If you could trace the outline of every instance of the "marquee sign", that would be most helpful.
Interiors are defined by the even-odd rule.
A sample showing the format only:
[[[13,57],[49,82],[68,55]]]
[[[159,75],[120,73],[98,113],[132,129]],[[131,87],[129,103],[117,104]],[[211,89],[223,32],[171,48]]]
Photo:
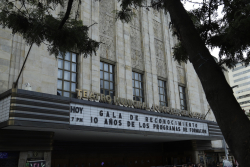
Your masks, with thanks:
[[[70,103],[70,124],[72,125],[87,126],[108,128],[121,129],[141,131],[157,132],[183,134],[198,135],[209,136],[208,129],[208,125],[205,123],[196,122],[176,119],[168,118],[160,116],[154,116],[147,114],[135,113],[124,111],[117,110],[91,106],[74,104]]]
[[[111,104],[112,102],[116,105],[120,105],[121,106],[135,108],[140,109],[157,112],[164,113],[166,113],[181,116],[196,118],[201,119],[205,119],[205,114],[187,111],[188,110],[182,110],[168,107],[164,106],[160,106],[155,104],[153,104],[151,108],[147,103],[133,100],[129,99],[122,98],[114,96],[113,100],[110,95],[106,95],[98,93],[92,92],[92,91],[76,89],[76,91],[78,99],[89,100],[98,102],[107,103]]]

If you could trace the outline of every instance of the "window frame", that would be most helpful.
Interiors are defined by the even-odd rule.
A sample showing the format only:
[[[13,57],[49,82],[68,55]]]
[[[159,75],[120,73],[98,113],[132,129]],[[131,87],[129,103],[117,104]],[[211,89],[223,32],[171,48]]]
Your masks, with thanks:
[[[61,92],[60,96],[66,97],[77,98],[76,91],[74,93],[72,90],[72,83],[75,83],[75,89],[77,89],[78,85],[78,54],[74,52],[67,52],[64,56],[62,55],[58,55],[58,61],[57,59],[58,65],[57,80],[57,84],[60,79],[62,82],[62,89],[59,89],[57,85],[57,92]],[[70,82],[69,91],[64,89],[64,82]],[[70,80],[66,80],[64,75],[66,71],[70,73]],[[70,70],[67,70],[65,67],[65,62],[69,62],[70,64]],[[72,65],[73,63],[76,64],[76,71],[72,71]],[[70,53],[70,60],[66,60],[65,58],[67,53]],[[76,76],[76,80],[74,81],[72,81],[72,75],[74,72]],[[76,60],[75,63],[72,59],[72,54],[75,54],[76,56]],[[59,74],[59,70],[63,71],[62,72],[62,78],[59,78],[58,75]],[[62,60],[62,68],[59,67],[59,60]],[[69,93],[69,96],[64,96],[65,91],[66,92]],[[74,94],[74,96],[71,95]]]
[[[106,95],[105,92],[105,91],[109,91],[109,94],[113,100],[116,92],[115,82],[116,84],[115,79],[115,64],[113,63],[107,62],[102,60],[101,59],[99,68],[100,70],[100,93]],[[105,72],[108,73],[108,80],[104,79],[104,74]],[[106,89],[104,83],[105,85],[105,81],[109,83],[109,89]],[[104,64],[108,64],[108,71],[105,71],[104,68]],[[110,89],[110,83],[112,82],[113,84],[113,89]],[[113,81],[111,81],[110,80],[110,74],[112,74]],[[110,72],[110,66],[112,66],[112,72]],[[113,96],[111,96],[110,91],[114,92],[113,93]],[[101,87],[101,82],[103,83],[103,87]],[[102,70],[101,67],[101,62],[102,64]],[[101,76],[101,71],[102,73],[102,79]],[[103,93],[102,91],[103,89]]]
[[[186,87],[182,85],[178,85],[179,96],[180,100],[180,105],[181,110],[188,110],[187,95],[186,91]],[[182,103],[181,102],[182,101],[184,101],[185,106],[183,107]],[[181,98],[181,94],[183,94],[183,97],[185,97],[185,98]],[[182,88],[182,92],[181,93],[180,88]],[[183,90],[184,88],[184,92]]]
[[[145,97],[144,82],[144,76],[141,72],[133,71],[132,72],[132,79],[133,95],[133,100],[138,101],[137,99],[137,96],[140,100],[139,101],[141,102],[145,102]],[[139,89],[139,96],[136,95],[136,89]],[[138,74],[138,79],[135,79],[135,73]],[[138,82],[138,87],[136,87],[136,82]],[[140,78],[139,76],[141,76],[141,80]]]
[[[162,79],[158,78],[158,87],[159,101],[159,106],[166,106],[167,108],[168,104],[167,91],[167,81]],[[163,95],[165,97],[165,101],[161,101],[161,95]],[[163,89],[165,94],[162,94],[161,94],[160,90],[161,90],[162,87]],[[162,82],[163,86],[163,87],[160,86],[159,81]],[[165,105],[161,105],[161,102],[165,103]]]

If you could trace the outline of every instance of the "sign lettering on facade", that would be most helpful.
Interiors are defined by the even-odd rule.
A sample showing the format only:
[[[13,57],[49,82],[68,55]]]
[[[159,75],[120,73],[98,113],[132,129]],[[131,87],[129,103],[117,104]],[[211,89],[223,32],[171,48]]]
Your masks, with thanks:
[[[154,116],[147,114],[135,113],[104,108],[88,106],[86,105],[70,104],[70,125],[78,125],[87,126],[108,128],[121,129],[143,131],[170,133],[183,134],[198,135],[209,136],[208,129],[208,124],[204,123],[168,118],[159,116]]]
[[[86,99],[98,102],[107,103],[111,104],[112,102],[113,101],[115,105],[119,105],[127,107],[135,108],[140,109],[162,113],[166,113],[180,116],[193,117],[191,118],[205,119],[205,114],[187,111],[188,110],[182,110],[168,107],[164,106],[161,106],[154,104],[150,108],[148,104],[144,102],[136,101],[129,99],[122,98],[114,96],[114,99],[112,99],[110,95],[106,95],[89,91],[88,90],[84,90],[76,89],[78,99]]]

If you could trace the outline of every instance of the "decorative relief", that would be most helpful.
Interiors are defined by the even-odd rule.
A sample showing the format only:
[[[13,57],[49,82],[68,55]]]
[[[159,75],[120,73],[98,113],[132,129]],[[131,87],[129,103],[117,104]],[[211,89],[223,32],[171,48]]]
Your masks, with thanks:
[[[153,13],[155,17],[160,18],[160,12],[154,9],[153,8]]]
[[[114,19],[108,15],[104,14],[102,14],[104,15],[100,14],[100,34],[106,35],[110,37],[113,37],[114,35]]]
[[[154,30],[154,34],[155,38],[160,39],[158,40],[162,40],[162,34],[161,23],[155,20],[153,20],[154,27],[153,25]]]
[[[155,39],[155,50],[156,58],[159,59],[164,60],[164,51],[163,42],[159,41],[160,40]]]
[[[185,73],[183,68],[177,67],[175,68],[177,68],[177,72],[178,82],[184,84],[185,84]]]
[[[157,68],[157,72],[158,76],[160,76],[166,78],[167,77],[166,72],[166,63],[164,62],[165,61],[157,58],[156,57]]]
[[[114,40],[111,39],[103,36],[100,36],[100,40],[102,43],[100,46],[100,55],[101,57],[115,61],[115,53],[114,44]]]
[[[132,19],[131,22],[131,26],[135,28],[140,29],[140,25],[139,16],[140,18],[139,14],[140,14],[138,10],[137,9],[133,9],[134,14],[135,14]]]
[[[100,4],[100,15],[102,13],[106,14],[105,13],[110,14],[114,15],[111,13],[115,10],[114,5],[115,7],[114,0],[101,0],[99,6]]]
[[[143,61],[143,57],[141,51],[131,48],[131,55],[132,63],[132,67],[135,68],[142,70],[144,69],[143,66],[144,62]]]
[[[137,49],[137,50],[141,50],[141,36],[140,31],[132,27],[129,29],[131,30],[130,34],[131,42],[131,47]]]
[[[141,39],[140,24],[140,20],[139,22],[140,15],[139,10],[135,9],[133,9],[133,11],[135,14],[132,20],[131,19],[130,30],[131,50],[131,57],[132,67],[137,69],[144,70],[143,65],[144,64],[142,51],[141,44]]]
[[[102,42],[102,44],[100,46],[100,56],[107,59],[115,61],[115,47],[114,38],[115,34],[114,33],[115,27],[115,23],[114,18],[112,13],[114,10],[114,0],[101,0],[100,3],[100,11],[99,15],[100,19],[99,28],[100,38],[100,42]]]

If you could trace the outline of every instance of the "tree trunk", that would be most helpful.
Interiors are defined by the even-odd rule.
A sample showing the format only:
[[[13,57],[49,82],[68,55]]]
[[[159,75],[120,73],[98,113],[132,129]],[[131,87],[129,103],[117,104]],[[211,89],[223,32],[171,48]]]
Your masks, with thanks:
[[[165,0],[164,4],[166,8],[169,12],[173,23],[175,27],[178,31],[181,36],[181,40],[188,53],[190,62],[192,63],[197,74],[201,82],[206,95],[207,100],[213,111],[218,124],[221,129],[223,135],[233,154],[239,163],[243,167],[250,167],[250,122],[247,117],[242,110],[239,104],[234,97],[233,92],[231,88],[228,84],[221,69],[217,64],[202,40],[201,39],[180,0]]]

